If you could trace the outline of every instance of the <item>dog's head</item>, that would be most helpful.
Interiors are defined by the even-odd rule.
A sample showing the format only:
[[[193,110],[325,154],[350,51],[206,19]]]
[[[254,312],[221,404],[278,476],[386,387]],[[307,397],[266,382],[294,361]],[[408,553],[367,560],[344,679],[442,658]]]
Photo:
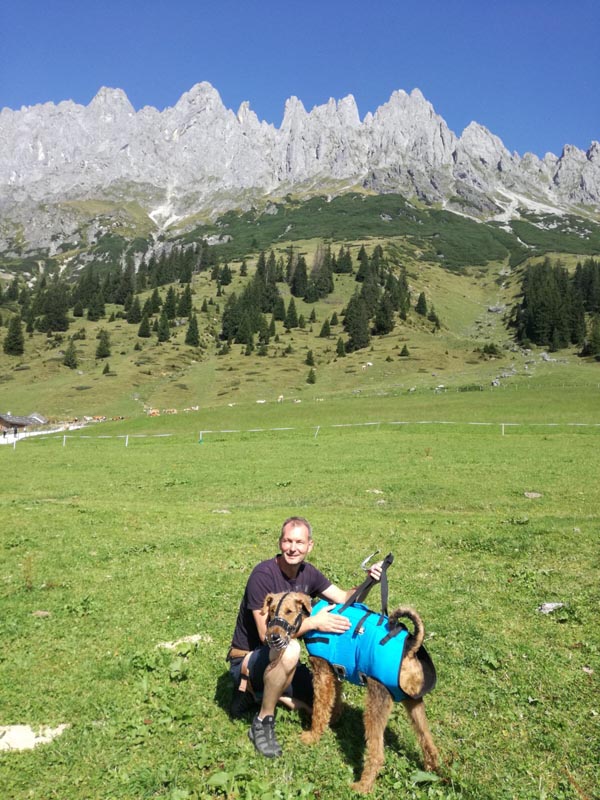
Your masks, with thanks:
[[[296,635],[301,626],[303,619],[311,615],[311,605],[310,598],[305,594],[294,592],[285,592],[276,594],[268,594],[265,599],[261,613],[268,616],[267,625],[266,641],[270,648],[277,650],[283,650],[289,643],[290,639]]]

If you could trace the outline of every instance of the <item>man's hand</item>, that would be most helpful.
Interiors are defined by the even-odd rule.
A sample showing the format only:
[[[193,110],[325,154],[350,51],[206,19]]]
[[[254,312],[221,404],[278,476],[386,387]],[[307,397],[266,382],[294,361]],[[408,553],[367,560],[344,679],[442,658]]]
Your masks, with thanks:
[[[368,575],[376,581],[380,581],[382,574],[382,569],[383,561],[379,561],[369,567],[367,571]]]
[[[330,613],[335,606],[334,603],[323,608],[316,614],[309,618],[311,623],[311,628],[322,632],[339,634],[343,633],[350,628],[351,624],[350,620],[342,615]]]

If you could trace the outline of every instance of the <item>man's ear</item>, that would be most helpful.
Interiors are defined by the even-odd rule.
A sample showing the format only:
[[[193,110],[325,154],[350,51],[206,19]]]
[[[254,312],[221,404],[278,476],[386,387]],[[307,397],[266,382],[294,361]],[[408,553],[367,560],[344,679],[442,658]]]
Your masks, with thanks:
[[[274,596],[273,594],[268,594],[265,598],[263,605],[263,606],[260,612],[263,616],[267,614],[270,606],[273,600]]]

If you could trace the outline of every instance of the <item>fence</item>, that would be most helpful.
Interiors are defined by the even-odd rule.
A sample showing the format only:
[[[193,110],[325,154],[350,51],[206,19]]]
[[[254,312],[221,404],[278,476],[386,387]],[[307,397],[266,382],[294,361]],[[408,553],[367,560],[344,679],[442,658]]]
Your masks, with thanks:
[[[199,432],[197,442],[203,444],[208,436],[213,436],[292,432],[305,433],[316,439],[321,431],[360,428],[379,428],[387,426],[436,426],[459,427],[496,428],[502,437],[510,431],[521,428],[554,429],[600,429],[600,423],[562,422],[549,422],[545,423],[527,422],[465,421],[467,422],[436,420],[405,420],[403,421],[375,421],[351,423],[334,423],[300,427],[296,426],[236,429],[204,429]],[[67,433],[48,433],[38,432],[34,434],[21,434],[20,438],[14,437],[12,442],[4,442],[16,449],[17,441],[21,444],[34,438],[42,441],[52,439],[62,441],[62,446],[66,447],[69,439],[76,440],[109,439],[122,440],[126,448],[137,439],[189,438],[189,434],[162,433],[158,434],[118,434],[112,435],[100,434],[96,435]]]

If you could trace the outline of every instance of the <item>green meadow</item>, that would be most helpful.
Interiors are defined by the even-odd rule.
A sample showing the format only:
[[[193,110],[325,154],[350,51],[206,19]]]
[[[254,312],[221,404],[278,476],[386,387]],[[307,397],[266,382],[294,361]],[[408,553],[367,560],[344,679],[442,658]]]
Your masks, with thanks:
[[[276,553],[278,529],[285,517],[298,512],[313,521],[316,543],[310,560],[344,588],[362,581],[361,560],[376,549],[396,555],[390,574],[390,605],[410,604],[421,612],[427,631],[427,648],[436,665],[439,685],[426,699],[429,721],[443,762],[439,775],[424,774],[416,741],[400,707],[393,712],[386,735],[386,762],[373,793],[373,798],[461,798],[465,800],[590,800],[600,784],[598,573],[600,438],[597,373],[558,363],[495,391],[461,391],[469,376],[439,394],[419,383],[411,394],[407,384],[381,392],[384,375],[360,390],[303,394],[303,403],[254,403],[255,391],[246,390],[235,407],[215,402],[198,412],[154,419],[139,417],[1,446],[0,543],[0,725],[69,726],[60,737],[31,751],[0,752],[0,797],[15,800],[142,800],[348,798],[363,760],[362,691],[347,684],[343,717],[315,749],[299,744],[307,719],[281,709],[277,723],[284,756],[272,762],[257,757],[247,735],[248,722],[228,719],[230,690],[225,661],[239,602],[251,566]],[[191,636],[197,637],[170,650],[157,645]],[[538,610],[545,603],[562,604],[549,614]]]

